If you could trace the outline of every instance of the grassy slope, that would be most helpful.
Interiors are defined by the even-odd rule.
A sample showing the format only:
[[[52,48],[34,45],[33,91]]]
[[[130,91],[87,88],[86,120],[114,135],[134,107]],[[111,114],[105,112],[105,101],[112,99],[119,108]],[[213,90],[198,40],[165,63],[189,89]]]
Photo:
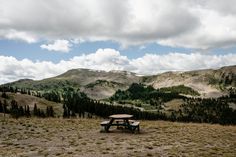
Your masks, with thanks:
[[[81,92],[82,91],[88,95],[88,97],[92,98],[93,99],[102,99],[110,97],[119,89],[120,89],[124,90],[128,88],[128,85],[126,85],[121,83],[110,81],[102,80],[98,80],[92,83],[87,84],[87,85],[83,87],[85,88],[81,88]]]
[[[167,101],[164,105],[164,108],[166,111],[171,110],[169,111],[175,110],[173,111],[178,111],[182,103],[183,105],[184,101],[181,99],[175,99],[173,100],[172,100],[168,102]]]
[[[29,105],[31,111],[32,109],[33,111],[34,104],[36,103],[38,108],[45,110],[47,106],[52,106],[57,117],[58,116],[62,116],[63,111],[62,104],[49,101],[43,98],[39,98],[34,96],[32,96],[25,94],[7,93],[7,94],[9,97],[9,99],[7,99],[9,105],[12,99],[13,101],[13,99],[17,101],[18,105],[22,106],[27,105]],[[0,99],[3,103],[4,97],[3,99],[0,95]],[[1,91],[0,94],[1,96]]]
[[[215,70],[210,69],[206,70],[201,70],[185,72],[168,72],[157,75],[143,77],[143,82],[146,84],[151,85],[155,88],[169,87],[173,86],[184,85],[193,89],[197,91],[202,95],[200,96],[211,97],[218,97],[228,92],[224,91],[226,88],[231,87],[231,86],[236,87],[236,66],[227,66],[229,67],[225,67]]]
[[[111,99],[112,100],[116,102],[121,104],[130,105],[143,108],[145,110],[151,111],[155,111],[159,108],[156,106],[162,106],[162,108],[164,104],[164,110],[162,110],[163,112],[168,113],[173,110],[174,110],[178,111],[180,106],[184,102],[181,98],[175,98],[183,94],[194,95],[192,96],[198,95],[198,93],[190,88],[189,87],[181,86],[175,86],[167,88],[162,88],[158,90],[146,87],[140,84],[135,84],[137,85],[132,84],[127,90],[120,92],[116,92]],[[158,91],[159,95],[160,96],[152,96],[152,92],[153,93]],[[150,99],[157,103],[155,104],[157,105],[151,105]],[[158,98],[163,99],[162,101],[162,105],[159,104],[159,102]],[[172,93],[178,93],[178,95],[172,96],[169,94]],[[163,101],[164,100],[164,96],[165,94],[165,97],[170,97],[169,99],[165,98],[165,99],[169,101]],[[134,95],[139,95],[139,98],[138,96]]]
[[[113,128],[112,133],[100,133],[100,125],[101,119],[34,119],[29,119],[21,118],[17,120],[8,118],[7,123],[3,123],[0,116],[0,149],[1,147],[0,156],[143,156],[223,156],[232,157],[236,155],[236,151],[235,147],[236,143],[236,126],[227,126],[204,124],[180,123],[157,121],[141,121],[141,134],[132,134],[128,132],[122,132]]]

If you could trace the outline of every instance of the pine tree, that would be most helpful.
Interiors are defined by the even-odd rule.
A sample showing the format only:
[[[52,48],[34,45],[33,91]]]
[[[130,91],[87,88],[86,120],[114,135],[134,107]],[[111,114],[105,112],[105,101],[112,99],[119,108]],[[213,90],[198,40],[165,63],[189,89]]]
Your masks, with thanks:
[[[49,117],[50,117],[49,108],[47,105],[46,112],[46,116]]]
[[[25,110],[26,117],[30,117],[31,116],[29,106],[27,104],[26,108],[26,112]]]
[[[34,105],[33,114],[34,116],[38,116],[38,110],[36,102]]]
[[[24,110],[22,106],[20,106],[18,110],[18,115],[19,117],[24,116],[25,116],[25,114]]]
[[[49,109],[50,117],[54,117],[54,111],[52,106],[50,106]]]
[[[29,90],[27,90],[27,94],[30,95],[31,95],[31,91]]]
[[[38,109],[38,114],[39,112],[38,116],[44,118],[46,117],[45,112],[42,110]]]
[[[53,108],[52,106],[48,107],[47,105],[46,112],[46,116],[49,117],[54,117],[54,113]]]
[[[3,107],[4,119],[5,122],[5,114],[8,113],[8,109],[7,108],[8,104],[6,100],[7,99],[4,99],[3,103]]]
[[[3,106],[1,100],[0,102],[0,113],[4,112],[3,111]]]
[[[68,118],[69,117],[68,110],[66,106],[66,105],[63,104],[63,118]]]
[[[11,117],[18,118],[20,115],[18,105],[16,101],[14,100],[11,101],[11,105],[10,114],[13,116]]]
[[[2,92],[2,98],[8,99],[8,94],[7,96],[6,92]]]

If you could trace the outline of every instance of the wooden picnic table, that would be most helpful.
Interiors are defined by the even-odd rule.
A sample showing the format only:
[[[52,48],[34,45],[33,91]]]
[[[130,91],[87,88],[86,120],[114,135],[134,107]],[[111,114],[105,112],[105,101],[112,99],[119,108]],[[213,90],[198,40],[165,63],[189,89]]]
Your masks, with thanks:
[[[133,117],[133,115],[125,114],[116,114],[108,116],[112,119],[129,119]]]
[[[133,120],[129,120],[133,117],[133,115],[125,114],[117,114],[109,116],[110,120],[108,121],[103,121],[100,125],[104,127],[106,132],[109,132],[109,128],[112,126],[117,126],[117,128],[124,127],[127,129],[131,130],[133,132],[137,129],[139,132],[139,122]]]

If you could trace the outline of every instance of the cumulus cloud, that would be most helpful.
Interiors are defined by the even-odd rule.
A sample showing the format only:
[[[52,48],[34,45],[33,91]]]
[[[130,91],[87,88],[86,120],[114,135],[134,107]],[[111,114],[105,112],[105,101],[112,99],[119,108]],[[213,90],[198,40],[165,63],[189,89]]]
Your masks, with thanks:
[[[3,83],[12,81],[24,78],[35,79],[40,79],[50,77],[58,74],[64,71],[59,68],[63,68],[64,67],[59,67],[54,64],[51,62],[34,62],[30,60],[26,59],[21,60],[17,60],[16,58],[9,56],[10,57],[4,56],[0,56],[0,83]]]
[[[236,15],[230,8],[229,10],[223,9],[223,6],[230,6],[236,3],[228,0],[224,1],[220,0],[216,2],[211,0],[209,1],[204,1],[200,0],[197,7],[190,7],[189,9],[192,14],[197,15],[200,20],[200,25],[194,30],[190,32],[185,34],[181,34],[180,36],[169,38],[159,40],[158,43],[164,45],[184,47],[200,49],[224,48],[235,46],[236,40]],[[192,5],[196,5],[195,1],[191,1],[194,2]]]
[[[33,43],[37,42],[37,39],[32,35],[22,31],[18,31],[10,29],[11,30],[9,30],[6,32],[5,32],[1,30],[0,31],[0,37],[3,36],[4,36],[4,38],[11,40],[19,40],[29,43]]]
[[[64,52],[68,52],[70,51],[70,47],[72,46],[69,41],[65,40],[57,40],[52,44],[44,44],[40,46],[42,49],[47,49],[49,51],[55,51]]]
[[[34,62],[28,59],[18,60],[16,58],[9,56],[0,56],[0,84],[13,81],[20,79],[27,78],[39,80],[40,79],[51,77],[58,75],[71,69],[80,68],[85,68],[97,70],[103,70],[107,71],[114,70],[122,70],[131,71],[143,75],[150,75],[159,73],[167,71],[181,71],[201,69],[222,67],[220,66],[235,65],[236,63],[236,54],[215,55],[211,55],[196,53],[187,54],[179,53],[170,53],[162,55],[152,54],[147,54],[142,57],[134,59],[130,59],[125,56],[121,55],[120,52],[113,49],[99,49],[95,52],[86,55],[76,56],[68,60],[62,60],[58,63],[54,63],[49,61],[38,61]]]
[[[69,39],[81,39],[87,41],[99,41],[110,40],[118,42],[124,47],[131,45],[137,45],[141,46],[147,43],[158,43],[164,45],[186,47],[200,49],[208,49],[220,47],[226,47],[235,46],[236,40],[236,21],[235,0],[208,0],[152,0],[128,0],[124,1],[118,0],[72,0],[68,1],[60,0],[54,0],[50,1],[46,0],[35,1],[29,0],[14,0],[0,0],[0,38],[24,40],[28,42],[43,40]],[[14,29],[14,33],[10,32]]]
[[[168,53],[170,54],[161,55],[151,54],[147,54],[142,57],[135,59],[131,60],[130,65],[131,63],[131,66],[136,68],[132,71],[141,74],[147,75],[159,73],[169,71],[187,71],[201,69],[219,68],[220,67],[230,65],[235,65],[236,63],[236,54],[216,55],[209,55],[198,53],[192,53],[188,54],[180,53]]]

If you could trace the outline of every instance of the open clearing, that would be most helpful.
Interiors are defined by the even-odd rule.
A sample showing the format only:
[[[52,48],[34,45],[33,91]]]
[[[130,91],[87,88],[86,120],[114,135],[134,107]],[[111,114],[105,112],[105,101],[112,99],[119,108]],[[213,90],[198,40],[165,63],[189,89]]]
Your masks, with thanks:
[[[236,126],[226,126],[206,124],[180,123],[160,121],[141,121],[141,132],[134,134],[112,128],[111,133],[102,133],[100,125],[101,119],[63,119],[57,118],[45,119],[33,118],[7,119],[7,122],[3,122],[2,116],[0,119],[0,156],[29,156],[33,157],[40,156],[106,156],[187,156],[236,156]]]

